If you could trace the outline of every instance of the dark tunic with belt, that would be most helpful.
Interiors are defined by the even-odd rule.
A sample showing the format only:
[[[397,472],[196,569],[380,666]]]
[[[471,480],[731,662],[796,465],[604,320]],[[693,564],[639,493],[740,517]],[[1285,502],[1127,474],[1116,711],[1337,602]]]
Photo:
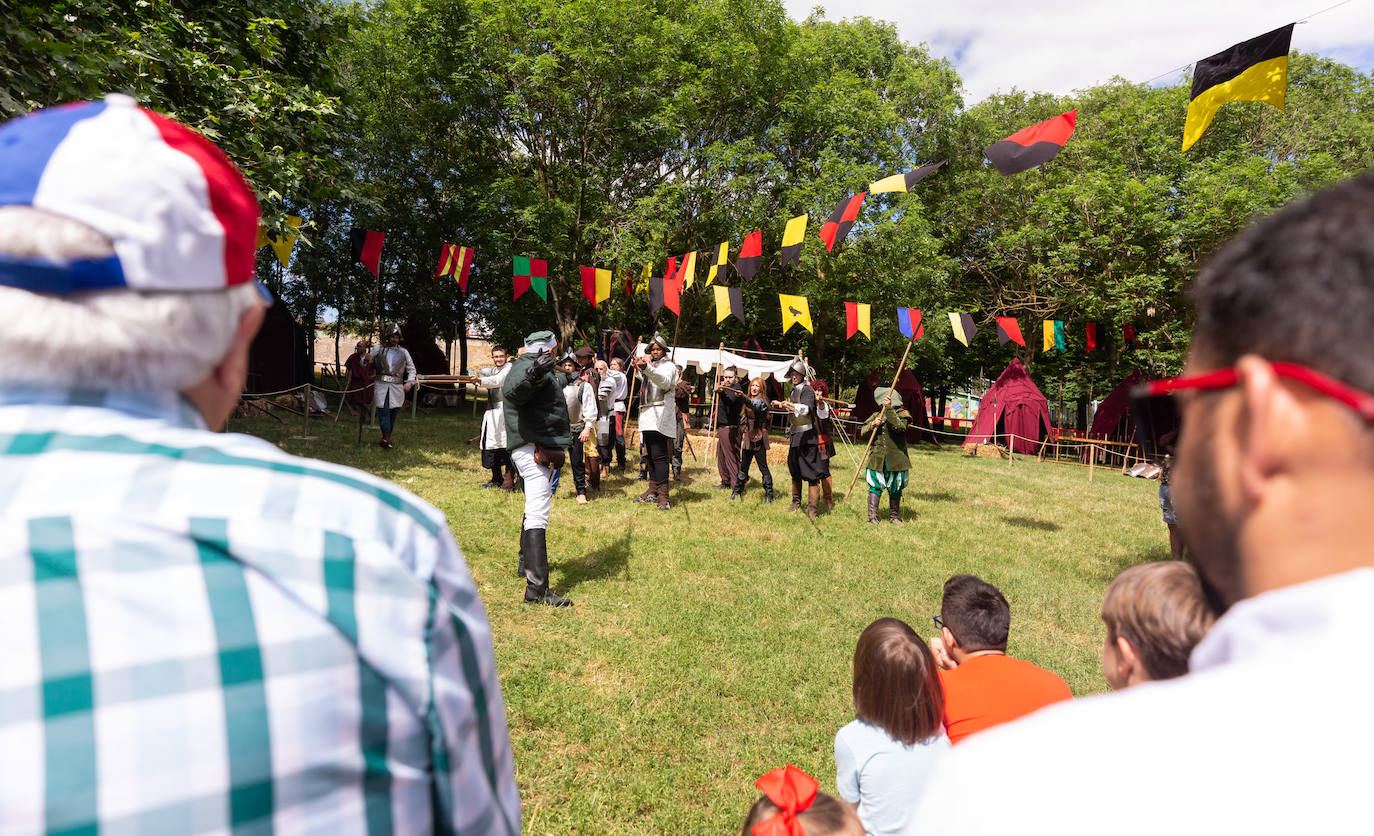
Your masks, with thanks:
[[[814,483],[828,475],[828,470],[820,454],[817,426],[815,393],[808,383],[803,382],[794,386],[789,397],[789,402],[807,407],[805,416],[793,413],[789,434],[788,468],[792,478]]]

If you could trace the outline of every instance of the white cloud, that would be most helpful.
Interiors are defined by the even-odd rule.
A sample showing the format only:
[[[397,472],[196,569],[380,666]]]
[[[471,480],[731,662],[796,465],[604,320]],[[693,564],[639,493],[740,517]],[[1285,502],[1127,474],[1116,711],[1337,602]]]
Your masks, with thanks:
[[[827,20],[864,16],[892,21],[905,41],[927,44],[933,55],[950,59],[964,82],[966,104],[973,104],[993,92],[1017,89],[1061,94],[1103,83],[1115,75],[1137,83],[1163,75],[1155,84],[1178,78],[1180,68],[1232,45],[1335,4],[1318,0],[1282,0],[1273,3],[1250,0],[1154,0],[1150,2],[1047,0],[850,0],[825,6],[823,0],[783,0],[788,13],[796,19],[806,18],[817,4],[825,7]],[[1354,0],[1295,27],[1292,48],[1326,55],[1368,71],[1374,63],[1374,1]]]

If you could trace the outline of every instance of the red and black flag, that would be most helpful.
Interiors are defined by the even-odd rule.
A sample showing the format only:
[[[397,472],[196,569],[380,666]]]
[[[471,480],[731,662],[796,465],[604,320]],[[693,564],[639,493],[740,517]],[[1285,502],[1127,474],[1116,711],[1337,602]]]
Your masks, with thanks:
[[[861,205],[868,192],[861,192],[856,195],[845,199],[838,204],[820,231],[819,236],[826,245],[827,252],[832,252],[834,244],[843,242],[856,219]]]
[[[735,265],[736,270],[742,278],[748,279],[756,275],[760,267],[762,250],[761,239],[761,231],[753,231],[744,238],[738,258]]]
[[[1086,346],[1085,353],[1090,354],[1097,348],[1097,323],[1093,322],[1086,323]]]
[[[379,262],[385,236],[383,232],[353,228],[350,232],[350,237],[352,256],[354,262],[363,264],[376,277],[379,272]]]
[[[1076,109],[1024,129],[984,149],[985,154],[1002,176],[1009,176],[1050,161],[1059,153],[1074,131],[1077,113]]]
[[[1010,341],[1025,347],[1026,343],[1019,327],[1018,319],[1011,317],[996,317],[997,333],[1000,345],[1004,345]]]
[[[872,194],[895,192],[906,192],[919,182],[946,164],[949,160],[944,160],[937,163],[929,164],[903,174],[892,175],[870,184],[868,191]]]
[[[1289,49],[1294,24],[1290,24],[1233,46],[1196,63],[1182,142],[1182,150],[1187,151],[1204,133],[1219,107],[1227,101],[1264,101],[1284,111],[1285,106]]]

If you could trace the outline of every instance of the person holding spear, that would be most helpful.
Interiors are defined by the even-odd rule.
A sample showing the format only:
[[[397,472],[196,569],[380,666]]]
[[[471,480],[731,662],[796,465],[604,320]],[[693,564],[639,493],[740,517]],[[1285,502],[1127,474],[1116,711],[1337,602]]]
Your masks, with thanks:
[[[889,493],[889,521],[902,526],[900,515],[901,495],[908,481],[910,462],[907,446],[906,432],[911,420],[911,414],[904,408],[900,393],[888,387],[878,387],[873,394],[882,407],[865,425],[864,430],[871,432],[875,441],[870,446],[867,458],[865,478],[868,488],[868,523],[877,524],[879,505],[884,489]]]

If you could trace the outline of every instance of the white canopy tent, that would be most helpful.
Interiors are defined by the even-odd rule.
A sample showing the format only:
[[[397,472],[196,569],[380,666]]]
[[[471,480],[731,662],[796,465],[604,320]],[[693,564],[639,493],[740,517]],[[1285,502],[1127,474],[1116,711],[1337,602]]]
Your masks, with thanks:
[[[750,378],[770,374],[779,382],[786,382],[786,369],[796,358],[790,355],[773,355],[783,359],[760,359],[743,356],[726,349],[688,348],[678,347],[669,351],[675,363],[684,367],[694,366],[703,374],[710,374],[718,366],[734,366],[747,373]],[[644,356],[647,352],[647,344],[639,343],[636,350],[636,356]]]

